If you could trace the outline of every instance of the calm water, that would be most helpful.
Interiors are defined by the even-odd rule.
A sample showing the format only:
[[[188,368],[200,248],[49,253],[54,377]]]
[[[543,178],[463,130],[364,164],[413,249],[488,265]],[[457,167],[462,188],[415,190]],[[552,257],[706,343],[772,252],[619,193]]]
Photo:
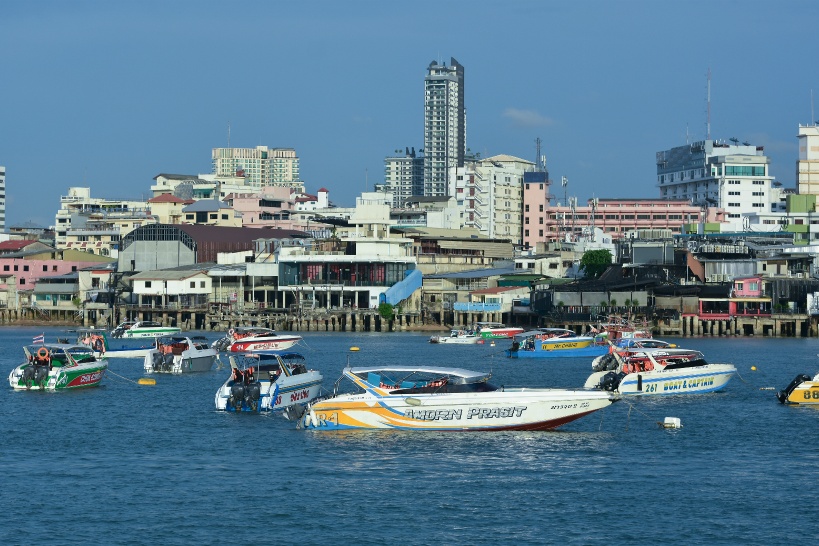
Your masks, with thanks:
[[[776,544],[810,536],[819,510],[816,491],[819,457],[819,410],[781,406],[765,387],[784,388],[798,372],[813,374],[819,369],[819,340],[742,338],[685,339],[684,346],[703,350],[709,362],[733,362],[740,372],[722,393],[644,399],[619,403],[552,432],[454,433],[371,432],[321,433],[298,430],[281,417],[221,414],[214,411],[214,393],[228,375],[225,370],[186,376],[156,376],[157,386],[139,386],[108,373],[100,389],[58,394],[14,392],[7,386],[7,373],[21,361],[21,347],[43,329],[0,328],[0,368],[4,381],[0,396],[1,544],[246,544],[257,543],[322,544],[695,544]],[[436,364],[494,372],[494,383],[510,386],[581,386],[590,371],[589,359],[511,361],[501,355],[508,342],[490,346],[434,346],[422,334],[306,334],[305,356],[331,387],[348,358],[354,364]],[[139,360],[111,360],[110,370],[133,380],[143,376]],[[672,431],[657,426],[667,416],[680,417],[684,428]],[[49,341],[64,332],[45,330]]]

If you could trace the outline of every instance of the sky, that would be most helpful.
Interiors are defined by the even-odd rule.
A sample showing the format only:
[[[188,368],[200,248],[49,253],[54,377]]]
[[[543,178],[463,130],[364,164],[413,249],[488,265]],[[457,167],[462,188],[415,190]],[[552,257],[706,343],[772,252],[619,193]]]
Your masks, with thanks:
[[[384,159],[407,147],[423,148],[423,84],[429,62],[456,59],[464,66],[468,148],[484,157],[505,153],[535,162],[537,138],[557,196],[563,200],[562,177],[568,178],[566,193],[583,203],[590,198],[657,198],[655,153],[706,138],[710,70],[710,137],[727,141],[733,137],[763,147],[771,160],[770,172],[786,187],[794,187],[798,127],[819,120],[819,71],[816,67],[819,2],[812,0],[765,1],[550,0],[278,1],[223,0],[57,1],[0,2],[0,164],[6,168],[6,224],[50,226],[69,187],[90,187],[94,198],[147,199],[157,174],[210,174],[212,148],[265,146],[295,148],[308,194],[325,187],[336,206],[354,206],[356,196],[383,181]]]

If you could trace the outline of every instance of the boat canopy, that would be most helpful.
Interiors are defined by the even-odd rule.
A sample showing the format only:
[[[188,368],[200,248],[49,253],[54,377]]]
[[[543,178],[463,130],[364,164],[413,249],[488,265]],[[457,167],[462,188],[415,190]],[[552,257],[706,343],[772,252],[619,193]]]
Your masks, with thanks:
[[[364,367],[350,368],[347,371],[365,380],[372,374],[379,377],[388,376],[394,379],[401,377],[405,378],[411,376],[416,379],[420,376],[429,376],[433,378],[447,377],[450,383],[470,383],[485,382],[489,380],[491,374],[478,372],[457,368],[433,367],[395,366],[385,367]]]

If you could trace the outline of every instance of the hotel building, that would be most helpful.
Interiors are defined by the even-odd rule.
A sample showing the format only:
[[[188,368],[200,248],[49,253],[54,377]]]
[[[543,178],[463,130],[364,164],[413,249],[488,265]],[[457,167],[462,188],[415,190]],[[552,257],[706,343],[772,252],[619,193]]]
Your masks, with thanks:
[[[269,148],[265,146],[258,146],[254,148],[214,148],[212,152],[213,173],[216,177],[229,176],[244,176],[248,185],[258,188],[270,186],[288,187],[304,192],[304,184],[299,175],[299,159],[294,149],[290,148]]]
[[[455,168],[463,168],[466,148],[466,118],[464,98],[464,67],[451,57],[450,66],[440,65],[434,61],[430,63],[425,81],[424,120],[424,171],[423,178],[424,190],[423,195],[428,197],[445,196],[451,184],[449,177]]]

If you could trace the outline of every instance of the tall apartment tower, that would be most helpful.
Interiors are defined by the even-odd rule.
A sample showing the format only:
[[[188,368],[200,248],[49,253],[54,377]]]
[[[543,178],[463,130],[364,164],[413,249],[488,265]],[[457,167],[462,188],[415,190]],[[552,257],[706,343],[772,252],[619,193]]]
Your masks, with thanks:
[[[466,116],[464,102],[464,67],[451,57],[450,66],[440,65],[435,61],[430,63],[425,81],[424,134],[424,197],[446,196],[450,185],[448,177],[455,169],[463,167],[466,147]]]
[[[799,152],[797,164],[797,186],[799,194],[819,194],[819,127],[815,125],[804,126],[800,125],[798,129],[798,140]]]
[[[396,150],[396,155],[385,158],[385,183],[375,185],[375,192],[393,193],[393,208],[402,208],[406,201],[413,196],[423,196],[423,157],[417,156],[414,148],[407,147],[404,156],[398,155],[401,150]]]
[[[5,233],[6,231],[5,208],[6,210],[5,173],[5,167],[0,165],[0,233]]]
[[[304,183],[300,180],[299,169],[299,159],[294,149],[290,148],[269,148],[265,146],[258,146],[254,148],[214,148],[212,152],[213,172],[217,177],[232,176],[244,176],[247,184],[258,188],[270,186],[287,187],[300,191],[304,191]]]

